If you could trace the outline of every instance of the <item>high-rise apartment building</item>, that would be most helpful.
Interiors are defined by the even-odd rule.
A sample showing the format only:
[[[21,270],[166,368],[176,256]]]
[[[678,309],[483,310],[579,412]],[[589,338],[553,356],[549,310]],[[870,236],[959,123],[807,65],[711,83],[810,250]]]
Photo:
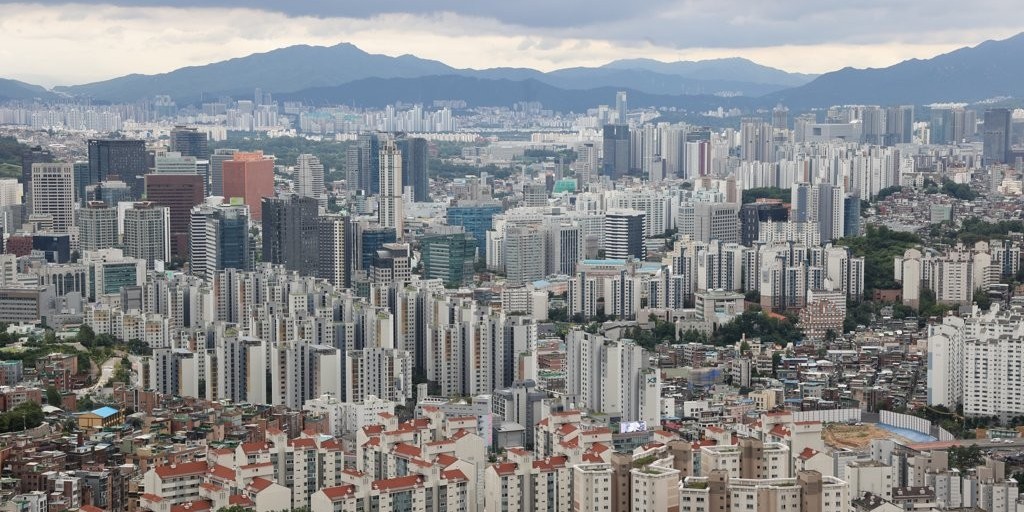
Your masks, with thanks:
[[[618,91],[616,94],[616,122],[619,124],[627,124],[628,104],[627,91]]]
[[[262,221],[262,260],[272,263],[282,264],[289,270],[296,271],[303,275],[313,275],[317,274],[318,256],[318,203],[315,198],[290,194],[274,197],[266,197],[262,199],[263,216]]]
[[[404,220],[404,206],[402,196],[402,156],[394,140],[387,140],[381,146],[379,157],[380,172],[379,183],[380,189],[378,219],[381,226],[395,229],[397,235],[400,240],[403,236]]]
[[[157,261],[164,262],[170,261],[170,225],[169,208],[158,206],[151,202],[138,202],[124,212],[124,251],[126,256],[146,260],[148,269],[154,269]]]
[[[67,234],[74,225],[74,204],[75,200],[74,189],[73,165],[68,163],[36,163],[32,165],[31,194],[33,199],[31,211],[32,215],[49,215],[52,219],[52,231]]]
[[[241,198],[243,204],[249,206],[251,219],[259,222],[262,218],[262,198],[274,196],[274,159],[263,155],[262,151],[248,153],[238,152],[233,155],[232,159],[222,162],[223,186],[223,195],[227,201],[236,198]]]
[[[744,162],[774,162],[775,158],[774,151],[773,130],[772,125],[759,118],[745,118],[741,122],[740,133],[741,139],[740,156]]]
[[[324,175],[324,167],[318,158],[310,154],[300,154],[297,158],[295,170],[295,190],[298,195],[304,197],[314,198],[317,202],[320,208],[326,209],[327,205],[327,198],[325,190]]]
[[[317,222],[318,255],[317,270],[317,277],[326,280],[339,287],[347,287],[351,285],[352,260],[350,236],[350,223],[347,217],[335,214],[323,214],[318,217]]]
[[[89,201],[86,206],[79,211],[78,218],[80,250],[85,251],[91,251],[110,248],[119,244],[119,235],[117,209],[101,201]]]

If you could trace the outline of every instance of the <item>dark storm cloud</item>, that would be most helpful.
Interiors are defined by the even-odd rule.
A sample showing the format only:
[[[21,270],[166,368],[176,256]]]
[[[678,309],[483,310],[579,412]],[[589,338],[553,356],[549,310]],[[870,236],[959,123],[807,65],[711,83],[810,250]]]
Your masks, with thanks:
[[[496,20],[510,32],[560,38],[602,39],[625,44],[643,42],[674,48],[713,47],[723,48],[836,43],[871,44],[890,41],[932,43],[963,39],[964,32],[983,39],[987,30],[1013,28],[1018,6],[1013,0],[976,0],[968,4],[952,0],[911,1],[869,0],[641,0],[630,1],[616,0],[381,0],[366,2],[323,0],[274,1],[265,0],[120,0],[112,2],[77,2],[126,6],[138,6],[247,8],[298,16],[363,18],[392,14],[431,16],[446,13]],[[35,3],[55,5],[67,2],[43,0]]]

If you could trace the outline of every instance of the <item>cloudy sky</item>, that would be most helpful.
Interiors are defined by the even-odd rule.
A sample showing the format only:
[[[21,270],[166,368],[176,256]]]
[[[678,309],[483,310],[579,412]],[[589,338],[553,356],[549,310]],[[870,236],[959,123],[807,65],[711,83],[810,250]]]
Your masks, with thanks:
[[[1024,30],[1019,20],[1018,0],[977,0],[967,3],[949,0],[683,0],[379,0],[136,0],[70,3],[43,0],[31,3],[0,2],[0,76],[49,86],[89,82],[132,73],[158,73],[297,44],[331,45],[348,41],[367,51],[392,55],[413,54],[461,67],[523,66],[546,70],[572,66],[595,66],[620,58],[648,57],[663,60],[687,60],[739,56],[788,71],[819,73],[845,67],[882,67],[913,57],[924,58],[989,39],[1002,39]]]

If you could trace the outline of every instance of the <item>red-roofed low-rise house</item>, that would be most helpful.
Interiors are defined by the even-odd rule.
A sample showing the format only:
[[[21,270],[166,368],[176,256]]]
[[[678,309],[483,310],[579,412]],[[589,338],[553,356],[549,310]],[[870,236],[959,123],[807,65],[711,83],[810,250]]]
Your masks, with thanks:
[[[200,486],[204,481],[208,468],[206,461],[159,466],[146,472],[143,478],[145,493],[158,497],[170,504],[186,503],[198,499]]]

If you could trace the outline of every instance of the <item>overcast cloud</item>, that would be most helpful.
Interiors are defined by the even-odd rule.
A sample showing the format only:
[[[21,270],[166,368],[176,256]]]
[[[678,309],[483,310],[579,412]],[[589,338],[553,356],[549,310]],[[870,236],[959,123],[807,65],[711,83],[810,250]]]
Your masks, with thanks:
[[[480,0],[380,0],[375,2],[234,0],[130,0],[111,3],[66,2],[0,3],[0,77],[19,79],[48,86],[99,80],[134,72],[158,73],[297,44],[330,45],[348,41],[370,52],[397,55],[408,53],[462,67],[524,66],[547,70],[568,66],[599,65],[618,58],[650,57],[666,61],[739,56],[789,71],[819,73],[847,66],[870,67],[887,66],[911,57],[925,58],[959,47],[1011,36],[1022,31],[1014,1],[976,0],[969,5],[949,0],[916,1],[862,0],[857,2],[826,0],[646,0],[630,2],[599,0],[519,0],[515,2]]]

